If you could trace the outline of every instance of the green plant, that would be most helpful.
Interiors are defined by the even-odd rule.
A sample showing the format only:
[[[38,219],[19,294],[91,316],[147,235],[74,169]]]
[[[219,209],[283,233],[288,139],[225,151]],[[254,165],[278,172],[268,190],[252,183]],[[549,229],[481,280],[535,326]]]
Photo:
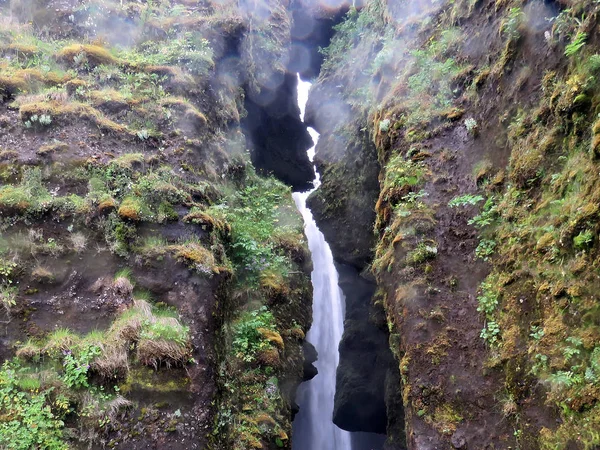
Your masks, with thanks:
[[[565,48],[565,53],[564,51],[565,56],[570,57],[578,53],[581,48],[585,45],[587,38],[587,33],[582,32],[578,32],[573,38],[571,42]]]
[[[275,330],[275,320],[273,314],[264,306],[256,310],[243,314],[233,326],[233,334],[232,349],[236,355],[246,362],[251,362],[255,359],[257,352],[270,346],[269,341],[264,338],[259,329]]]
[[[490,259],[489,258],[494,252],[497,243],[493,240],[487,239],[482,239],[479,243],[475,251],[476,256],[486,261]]]
[[[530,337],[535,340],[538,341],[543,337],[545,333],[543,328],[540,327],[534,324],[531,328]]]
[[[395,154],[388,162],[385,169],[385,175],[384,186],[395,187],[399,188],[415,186],[420,182],[425,172],[423,165],[417,162],[405,158],[400,154]]]
[[[573,242],[576,249],[582,250],[587,249],[592,245],[594,238],[593,232],[590,230],[584,230],[577,235],[573,238]]]
[[[484,197],[480,195],[465,194],[460,196],[455,197],[449,201],[448,206],[453,208],[463,206],[471,206],[475,205],[484,200]]]
[[[499,341],[500,332],[500,328],[496,321],[488,321],[483,328],[480,333],[480,337],[490,345],[496,345]]]
[[[22,375],[22,369],[17,362],[11,362],[5,361],[0,372],[0,415],[3,419],[0,423],[0,447],[13,450],[28,450],[34,448],[50,450],[68,450],[68,446],[63,440],[62,430],[64,425],[62,418],[67,409],[53,407],[51,399],[54,387],[30,390],[19,386]]]
[[[477,121],[473,118],[469,118],[465,119],[464,124],[466,128],[468,133],[473,136],[477,135],[478,126]]]
[[[494,197],[490,196],[485,202],[481,212],[477,215],[468,221],[468,224],[476,227],[477,228],[482,228],[487,226],[491,224],[498,215]]]
[[[88,345],[77,348],[76,353],[66,350],[64,352],[63,365],[64,373],[62,378],[65,384],[69,387],[74,388],[89,387],[88,379],[87,377],[91,361],[102,353],[99,346],[95,345]]]
[[[44,114],[36,115],[38,114],[33,114],[29,119],[24,122],[24,126],[27,128],[31,128],[38,124],[41,126],[48,126],[52,123],[52,119],[50,115],[48,114]]]
[[[514,7],[509,10],[508,15],[502,23],[500,29],[501,33],[506,36],[510,39],[518,39],[520,36],[520,28],[522,25],[525,16],[520,7]]]
[[[491,318],[499,302],[499,275],[492,273],[481,283],[480,290],[480,294],[478,297],[478,306],[477,311],[484,313],[486,317]]]
[[[379,122],[379,131],[384,133],[389,131],[390,125],[390,120],[388,119],[384,119]]]
[[[433,259],[437,256],[438,251],[436,246],[424,242],[420,242],[416,247],[416,248],[407,254],[406,259],[409,264],[419,264],[428,260]]]
[[[16,304],[16,296],[18,292],[18,288],[16,286],[4,285],[0,285],[0,302],[8,314],[9,314],[11,310]]]

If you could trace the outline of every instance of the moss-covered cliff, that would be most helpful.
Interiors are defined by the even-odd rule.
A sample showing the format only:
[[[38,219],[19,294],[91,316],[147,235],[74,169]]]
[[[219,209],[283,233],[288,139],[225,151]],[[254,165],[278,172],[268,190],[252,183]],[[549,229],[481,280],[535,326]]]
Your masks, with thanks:
[[[0,2],[0,294],[2,329],[0,357],[7,360],[0,372],[0,448],[227,448],[289,448],[295,389],[303,375],[302,343],[311,319],[309,260],[300,217],[292,201],[290,188],[266,174],[273,171],[291,185],[304,185],[314,177],[305,152],[311,141],[301,121],[287,67],[291,36],[291,14],[286,5],[275,1],[253,5],[201,2],[20,1]],[[300,138],[274,151],[258,137],[274,138],[268,120],[281,120]],[[252,129],[241,126],[250,104],[264,120]]]
[[[403,2],[374,0],[359,11],[351,10],[325,51],[325,63],[310,98],[311,120],[323,135],[316,152],[324,183],[311,203],[338,260],[356,264],[369,260],[379,288],[373,302],[385,306],[391,343],[402,377],[395,390],[403,393],[408,448],[594,448],[600,444],[598,416],[600,330],[597,319],[598,183],[597,153],[598,77],[597,4],[573,1],[555,3],[508,1]],[[389,446],[396,449],[399,444],[391,432]]]

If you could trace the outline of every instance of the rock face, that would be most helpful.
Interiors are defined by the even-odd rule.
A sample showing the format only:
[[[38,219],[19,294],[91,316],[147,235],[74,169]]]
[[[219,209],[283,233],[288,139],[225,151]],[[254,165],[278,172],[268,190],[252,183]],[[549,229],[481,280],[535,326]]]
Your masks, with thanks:
[[[315,159],[322,183],[319,189],[309,197],[308,204],[320,229],[329,243],[340,274],[339,284],[346,297],[346,311],[343,336],[340,345],[340,362],[337,370],[334,421],[340,427],[348,430],[381,433],[392,430],[394,443],[391,448],[404,449],[402,405],[397,384],[386,384],[386,380],[399,378],[397,366],[388,343],[388,332],[383,311],[374,307],[373,298],[376,286],[372,277],[361,273],[372,261],[375,242],[373,230],[375,219],[374,205],[379,194],[379,166],[375,149],[367,133],[360,131],[359,123],[341,94],[341,86],[334,80],[320,79],[311,91],[305,117],[306,123],[320,132]]]
[[[10,417],[10,427],[0,420],[0,448],[15,447],[149,449],[290,449],[294,394],[315,356],[303,354],[304,336],[311,323],[310,259],[303,232],[303,223],[288,188],[306,188],[315,176],[305,152],[312,144],[296,103],[296,76],[288,74],[291,15],[286,1],[153,2],[90,0],[82,3],[58,0],[0,1],[0,305],[0,364],[0,390],[15,401],[0,401],[0,417]],[[27,418],[44,411],[33,427]]]
[[[388,371],[394,367],[394,360],[388,345],[388,338],[383,311],[379,311],[380,318],[375,317],[375,312],[371,307],[371,302],[376,286],[374,282],[361,278],[357,270],[350,266],[338,264],[339,284],[346,298],[346,311],[344,323],[344,333],[339,347],[340,355],[340,362],[337,370],[335,403],[333,420],[336,425],[349,431],[360,431],[385,434],[387,425],[385,382]]]
[[[406,446],[411,449],[450,448],[593,448],[599,445],[600,364],[597,275],[600,127],[597,115],[600,97],[597,33],[600,6],[586,2],[456,2],[373,0],[360,11],[352,10],[336,31],[309,102],[307,118],[322,135],[316,155],[323,185],[312,197],[313,212],[338,259],[360,268],[369,263],[377,281],[377,303],[384,306],[391,346],[401,377],[387,376],[386,402],[389,421],[401,394],[406,424]],[[353,407],[346,387],[354,384],[352,366],[361,363],[347,359],[340,363],[337,423],[347,422],[341,403]],[[370,335],[352,321],[349,302],[347,331],[341,351],[360,345],[349,335],[362,336],[361,343],[371,343]],[[388,427],[388,449],[401,447],[400,432]]]
[[[297,78],[295,74],[278,74],[272,76],[273,82],[263,87],[259,93],[248,92],[244,105],[248,115],[242,120],[242,126],[247,137],[247,144],[250,149],[253,164],[259,169],[267,173],[271,173],[291,186],[295,190],[306,190],[310,188],[315,175],[313,167],[309,160],[306,152],[313,144],[305,124],[300,119],[300,112],[297,100]]]
[[[350,6],[346,1],[337,2],[331,2],[325,5],[315,0],[293,0],[291,4],[293,22],[291,31],[292,45],[290,55],[289,72],[294,73],[299,73],[304,80],[314,79],[318,77],[324,57],[320,50],[327,47],[334,33],[333,27],[340,22]]]
[[[375,148],[367,134],[362,132],[354,133],[358,124],[340,94],[340,87],[323,79],[311,91],[307,107],[305,120],[308,125],[316,129],[320,134],[316,150],[315,162],[321,177],[322,186],[309,197],[308,204],[320,228],[327,240],[337,261],[351,265],[361,270],[371,261],[375,239],[372,231],[376,212],[369,205],[374,205],[379,194],[379,185],[377,180],[379,169]]]

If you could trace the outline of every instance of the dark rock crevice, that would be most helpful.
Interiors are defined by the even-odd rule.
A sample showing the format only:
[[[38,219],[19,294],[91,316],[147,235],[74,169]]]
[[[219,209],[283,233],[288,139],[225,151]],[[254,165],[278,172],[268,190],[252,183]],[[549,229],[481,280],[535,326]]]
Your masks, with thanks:
[[[311,187],[314,176],[314,170],[308,158],[306,152],[313,144],[306,126],[300,119],[300,112],[297,101],[297,76],[290,74],[285,74],[275,83],[273,89],[263,88],[260,93],[247,93],[245,100],[246,117],[242,121],[242,127],[245,133],[253,164],[260,170],[274,175],[291,186],[295,190],[306,190]]]
[[[293,23],[291,32],[292,36],[292,45],[290,55],[289,72],[294,73],[299,73],[302,79],[307,80],[314,79],[318,77],[324,57],[320,49],[327,47],[335,32],[334,27],[341,22],[350,5],[345,2],[327,8],[317,1],[311,0],[294,0],[291,5]]]
[[[346,297],[346,310],[343,335],[339,346],[340,362],[337,370],[334,421],[339,427],[355,432],[387,433],[386,449],[405,449],[406,444],[398,362],[391,352],[386,318],[382,307],[374,305],[375,283],[367,269],[372,261],[375,242],[373,232],[375,217],[374,209],[379,193],[379,166],[376,149],[365,127],[364,118],[357,116],[341,94],[339,83],[334,80],[321,78],[312,90],[308,102],[305,121],[321,133],[316,152],[315,161],[323,184],[308,198],[308,205],[331,248],[339,273],[339,284]]]
[[[384,386],[388,370],[393,366],[393,356],[389,349],[386,329],[380,327],[371,306],[371,300],[376,288],[375,283],[360,276],[356,269],[347,265],[338,264],[339,284],[346,297],[346,309],[343,337],[339,347],[340,355],[340,363],[337,370],[335,403],[333,421],[341,428],[351,431],[362,431],[382,434],[386,432],[387,418]]]

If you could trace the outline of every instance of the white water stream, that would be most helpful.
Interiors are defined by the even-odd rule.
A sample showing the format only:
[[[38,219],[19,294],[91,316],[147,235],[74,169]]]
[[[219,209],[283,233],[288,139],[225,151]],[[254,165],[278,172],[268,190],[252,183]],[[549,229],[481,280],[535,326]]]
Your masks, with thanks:
[[[336,371],[339,361],[338,347],[343,331],[344,307],[344,296],[338,285],[338,275],[334,265],[331,250],[317,226],[305,202],[312,191],[301,193],[294,193],[293,197],[298,209],[304,218],[305,232],[312,257],[313,269],[311,276],[313,288],[313,324],[307,334],[307,340],[314,345],[318,353],[318,359],[315,364],[319,373],[311,380],[300,385],[296,400],[300,408],[293,425],[293,450],[352,450],[350,433],[339,428],[332,421],[336,380]],[[308,94],[311,84],[298,78],[298,100],[303,121]],[[308,128],[316,146],[319,135],[314,129]],[[311,162],[314,157],[315,147],[307,151]],[[317,172],[313,190],[319,186],[319,176]]]

